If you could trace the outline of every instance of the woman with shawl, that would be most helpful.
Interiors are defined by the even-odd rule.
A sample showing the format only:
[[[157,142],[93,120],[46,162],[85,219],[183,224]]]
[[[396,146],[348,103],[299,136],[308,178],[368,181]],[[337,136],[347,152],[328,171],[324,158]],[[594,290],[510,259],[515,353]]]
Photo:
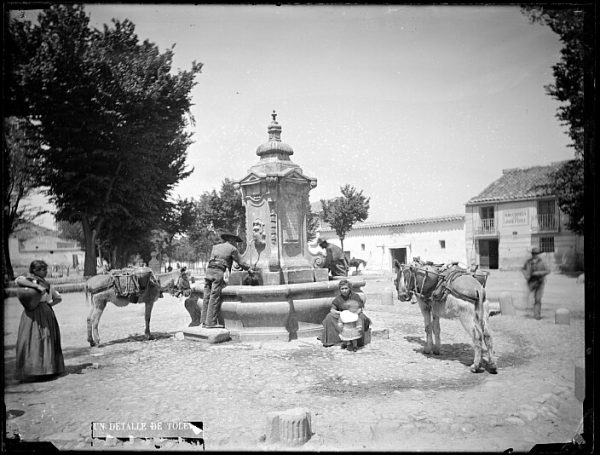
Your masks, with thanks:
[[[28,276],[18,276],[15,281],[19,288],[17,293],[20,301],[24,307],[19,326],[16,347],[16,368],[15,377],[22,381],[40,379],[44,379],[64,373],[65,369],[61,345],[60,329],[52,307],[63,300],[60,294],[46,281],[47,265],[44,261],[34,260],[30,265]]]
[[[342,311],[347,310],[354,312],[359,315],[358,325],[362,335],[357,344],[360,346],[364,346],[364,335],[369,329],[371,320],[363,313],[364,303],[361,297],[356,293],[351,290],[350,283],[345,279],[341,279],[338,284],[340,294],[334,298],[330,311],[323,321],[323,332],[321,338],[324,347],[328,347],[336,345],[340,345],[345,348],[340,337],[341,327],[339,316]]]

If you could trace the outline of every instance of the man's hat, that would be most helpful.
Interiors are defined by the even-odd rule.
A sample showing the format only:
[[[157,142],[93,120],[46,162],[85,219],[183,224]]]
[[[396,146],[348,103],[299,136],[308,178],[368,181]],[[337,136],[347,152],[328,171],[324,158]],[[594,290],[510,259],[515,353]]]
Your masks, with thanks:
[[[539,248],[537,247],[533,247],[531,250],[531,254],[534,255],[540,254],[541,252]]]
[[[221,233],[221,238],[226,241],[228,241],[232,240],[236,242],[243,242],[243,240],[238,236],[234,234],[230,233],[223,233],[222,235]]]
[[[317,242],[319,245],[325,242],[326,244],[327,242],[327,240],[322,238],[318,238],[320,239],[317,239]]]

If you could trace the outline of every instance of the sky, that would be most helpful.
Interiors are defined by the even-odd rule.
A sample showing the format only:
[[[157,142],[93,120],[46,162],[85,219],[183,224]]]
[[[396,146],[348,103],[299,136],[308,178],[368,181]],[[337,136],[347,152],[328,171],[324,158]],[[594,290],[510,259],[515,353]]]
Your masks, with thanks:
[[[194,59],[204,65],[192,92],[193,144],[188,148],[187,163],[195,172],[176,186],[172,197],[197,198],[205,191],[218,190],[225,178],[241,180],[259,159],[254,151],[268,139],[267,129],[274,109],[282,129],[281,139],[295,150],[291,159],[318,182],[310,194],[310,202],[339,196],[342,185],[350,184],[371,198],[368,222],[398,221],[465,213],[465,203],[502,175],[502,169],[534,166],[574,158],[565,127],[555,118],[559,103],[545,93],[544,86],[553,82],[552,65],[559,62],[561,43],[549,27],[530,23],[518,6],[289,5],[212,5],[86,4],[92,26],[100,28],[114,18],[133,21],[140,41],[147,39],[157,44],[161,51],[174,45],[174,69],[189,70]]]

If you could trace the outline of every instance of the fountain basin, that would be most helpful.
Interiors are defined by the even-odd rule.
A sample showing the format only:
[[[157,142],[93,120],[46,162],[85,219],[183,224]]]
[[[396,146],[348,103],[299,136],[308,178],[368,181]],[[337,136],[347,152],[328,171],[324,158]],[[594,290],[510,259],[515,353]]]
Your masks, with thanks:
[[[239,285],[226,286],[222,292],[223,303],[221,308],[222,318],[220,322],[230,331],[232,339],[243,341],[277,340],[286,341],[304,337],[318,337],[322,330],[322,321],[330,310],[332,300],[338,293],[338,281],[327,281],[276,285],[253,286]],[[192,295],[197,298],[200,306],[204,294],[203,283],[197,282],[192,285]],[[349,280],[353,290],[359,294],[364,300],[365,296],[361,289],[365,282],[357,280]]]

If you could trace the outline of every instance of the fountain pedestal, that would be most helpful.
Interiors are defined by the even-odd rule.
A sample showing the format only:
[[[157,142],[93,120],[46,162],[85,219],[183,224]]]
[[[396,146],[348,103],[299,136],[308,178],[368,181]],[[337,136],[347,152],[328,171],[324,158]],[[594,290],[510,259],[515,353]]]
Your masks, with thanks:
[[[323,328],[322,321],[330,310],[332,301],[338,290],[338,281],[326,281],[281,285],[248,286],[240,285],[227,285],[222,292],[223,302],[221,311],[224,324],[233,340],[248,341],[270,340],[289,341],[299,338],[320,336]],[[353,290],[366,299],[360,290],[365,281],[349,280]],[[192,285],[193,293],[199,295],[199,303],[202,299],[203,289],[199,282]]]

